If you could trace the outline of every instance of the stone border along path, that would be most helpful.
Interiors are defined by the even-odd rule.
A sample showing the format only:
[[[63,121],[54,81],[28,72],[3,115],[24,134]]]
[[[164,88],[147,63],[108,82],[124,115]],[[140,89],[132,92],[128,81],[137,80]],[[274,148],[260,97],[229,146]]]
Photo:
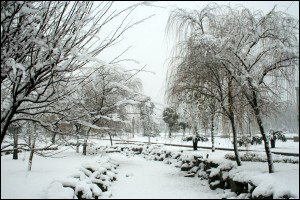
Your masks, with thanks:
[[[119,164],[117,181],[109,188],[113,199],[146,199],[144,198],[153,199],[161,198],[168,199],[213,199],[218,198],[219,194],[224,194],[223,190],[220,189],[212,191],[209,187],[207,180],[193,179],[183,177],[186,172],[182,172],[173,166],[167,165],[162,162],[150,161],[139,156],[127,157],[125,155],[117,153],[118,154],[110,154],[110,157],[118,162]]]
[[[156,145],[154,144],[169,146],[180,147],[184,147],[193,148],[193,146],[191,145],[172,144],[166,143],[152,142],[150,143]],[[137,143],[148,144],[148,142],[139,141],[121,140],[117,139],[113,139],[112,141],[117,142],[127,142],[129,144],[133,144]],[[299,157],[299,153],[280,152],[273,152],[271,153],[281,155],[288,156],[292,156]],[[234,151],[234,149],[233,148],[229,148],[215,147],[215,150],[228,151]],[[198,146],[199,149],[211,149],[211,147],[202,146]],[[249,151],[256,152],[264,152],[266,151],[255,150],[251,150]],[[250,150],[243,149],[239,149],[240,152],[248,151]],[[101,139],[104,140],[111,140],[109,139]]]

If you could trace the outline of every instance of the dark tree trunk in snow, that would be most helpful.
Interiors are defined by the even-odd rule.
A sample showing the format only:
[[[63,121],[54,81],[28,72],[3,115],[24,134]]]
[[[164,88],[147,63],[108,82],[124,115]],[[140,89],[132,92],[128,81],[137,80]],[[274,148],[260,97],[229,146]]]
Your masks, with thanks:
[[[237,143],[237,135],[235,127],[235,123],[234,116],[232,117],[230,117],[231,127],[232,127],[233,139],[234,152],[235,154],[237,165],[240,166],[242,165],[238,150]]]
[[[76,153],[79,153],[79,145],[80,147],[79,140],[79,136],[77,134],[77,138],[76,149]]]
[[[216,151],[215,150],[214,134],[214,113],[212,113],[211,116],[211,134],[212,148],[212,152]]]
[[[270,173],[274,173],[274,168],[272,156],[271,150],[269,144],[269,142],[265,133],[265,132],[262,121],[260,114],[260,112],[258,108],[256,106],[255,110],[255,114],[256,118],[259,128],[260,131],[264,142],[264,145],[267,157],[269,172]]]
[[[197,150],[198,139],[194,138],[196,139],[193,139],[193,149],[196,150]]]
[[[107,133],[109,134],[111,146],[113,146],[113,143],[111,133]]]
[[[86,139],[84,139],[83,150],[83,155],[86,155],[87,145],[87,140],[89,136],[89,132],[91,131],[91,128],[89,128],[86,134]]]
[[[228,108],[229,119],[231,123],[232,130],[233,136],[233,141],[234,151],[236,159],[237,165],[239,166],[243,165],[242,164],[239,154],[237,144],[237,134],[235,126],[235,116],[233,110],[233,99],[231,91],[231,81],[230,79],[228,89],[229,87],[228,96],[228,102],[229,110]]]
[[[87,139],[84,139],[83,148],[83,155],[86,155],[87,143]]]
[[[80,144],[79,141],[79,134],[81,126],[80,124],[75,124],[76,132],[76,153],[79,153],[79,148]]]
[[[13,154],[13,159],[18,159],[18,132],[19,128],[16,128],[16,133],[15,131],[13,135],[14,139],[14,143]]]
[[[171,138],[171,134],[172,128],[173,127],[169,126],[169,138]]]
[[[53,133],[52,138],[52,144],[55,144],[55,141],[57,133]]]
[[[11,123],[11,121],[13,118],[16,112],[16,111],[20,105],[18,104],[16,104],[16,107],[13,107],[12,110],[10,110],[8,115],[6,119],[2,121],[2,118],[1,121],[1,146],[4,140],[4,138],[7,133],[7,131]],[[14,101],[13,103],[15,103]]]
[[[272,139],[270,140],[271,144],[271,148],[275,148],[275,139]]]

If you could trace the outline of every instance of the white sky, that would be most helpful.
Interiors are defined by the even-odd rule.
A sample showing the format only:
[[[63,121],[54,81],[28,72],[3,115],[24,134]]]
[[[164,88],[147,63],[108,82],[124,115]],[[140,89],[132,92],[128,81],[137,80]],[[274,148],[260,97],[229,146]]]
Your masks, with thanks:
[[[130,19],[134,21],[144,18],[153,14],[156,15],[143,23],[136,26],[130,30],[123,36],[124,40],[116,46],[110,49],[103,54],[102,53],[101,59],[108,60],[125,50],[127,47],[132,46],[128,52],[122,58],[126,58],[138,60],[141,64],[135,64],[131,62],[121,63],[126,68],[131,69],[135,68],[136,69],[147,65],[146,70],[155,72],[155,74],[143,72],[139,73],[137,76],[142,79],[145,94],[151,97],[152,101],[159,103],[164,103],[164,88],[167,69],[167,59],[171,56],[170,53],[172,46],[172,42],[165,36],[165,28],[170,12],[174,6],[182,8],[193,9],[200,9],[212,1],[178,1],[174,2],[170,1],[166,1],[162,2],[156,2],[154,5],[165,7],[166,8],[150,7],[141,7],[133,12]],[[262,10],[265,14],[272,9],[277,4],[276,10],[285,11],[299,20],[299,1],[248,1],[250,2],[236,1],[232,2],[228,1],[223,1],[221,2],[215,1],[219,4],[224,4],[233,6],[238,5],[242,5],[252,10]],[[115,7],[120,8],[134,4],[136,2],[115,2]]]

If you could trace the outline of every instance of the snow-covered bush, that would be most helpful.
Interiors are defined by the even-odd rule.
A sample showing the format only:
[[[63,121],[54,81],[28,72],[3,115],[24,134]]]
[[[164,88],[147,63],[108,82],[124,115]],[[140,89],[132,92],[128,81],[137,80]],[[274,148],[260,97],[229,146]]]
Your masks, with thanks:
[[[241,159],[242,161],[259,162],[267,162],[267,157],[263,153],[259,153],[247,152],[245,153],[241,153]],[[273,155],[273,161],[279,163],[289,163],[298,164],[299,162],[299,158],[297,157],[287,156]],[[235,156],[233,153],[229,153],[225,155],[225,159],[233,160],[234,162],[235,158]]]
[[[183,141],[191,141],[193,142],[193,146],[194,150],[197,150],[197,147],[198,141],[205,142],[209,141],[208,140],[208,138],[202,135],[197,134],[192,136],[187,136],[183,138]]]
[[[67,198],[90,199],[97,199],[101,196],[103,192],[106,192],[111,183],[117,179],[116,174],[117,174],[116,169],[119,165],[108,157],[101,157],[93,162],[83,163],[78,171],[65,178],[61,178],[52,182],[46,192],[46,198],[50,199],[55,198]]]
[[[242,136],[237,142],[239,143],[239,146],[249,146],[247,145],[251,144],[251,139],[246,136]]]

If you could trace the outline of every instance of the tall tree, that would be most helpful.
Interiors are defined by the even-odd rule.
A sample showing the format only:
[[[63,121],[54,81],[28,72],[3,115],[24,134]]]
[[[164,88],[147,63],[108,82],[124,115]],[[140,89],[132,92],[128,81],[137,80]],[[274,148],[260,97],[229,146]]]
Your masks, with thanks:
[[[171,27],[176,27],[176,30],[180,30],[179,37],[191,38],[201,44],[200,48],[205,49],[207,53],[203,54],[206,60],[211,59],[210,63],[222,68],[226,75],[229,83],[233,83],[239,87],[240,93],[239,95],[243,96],[251,109],[264,141],[265,149],[267,155],[269,172],[274,172],[273,162],[268,140],[263,123],[263,116],[271,112],[266,108],[271,106],[275,109],[277,103],[283,101],[282,94],[278,95],[279,88],[271,77],[280,77],[283,79],[290,79],[291,75],[299,65],[299,51],[297,34],[299,30],[299,22],[285,13],[275,11],[275,7],[267,14],[257,11],[252,12],[248,9],[243,7],[233,8],[229,6],[219,6],[215,4],[211,4],[200,10],[188,11],[181,9],[175,10],[171,15],[169,23]],[[230,114],[234,105],[232,101],[234,97],[232,90],[228,90],[228,100],[229,105],[228,110]]]
[[[176,112],[173,108],[168,107],[164,109],[163,114],[163,119],[166,124],[168,124],[169,130],[169,138],[171,138],[173,129],[174,129],[174,127],[177,123],[178,118],[179,118]]]
[[[88,1],[67,2],[59,1],[43,1],[37,2],[27,1],[23,2],[17,1],[6,1],[1,3],[1,145],[7,132],[9,125],[14,122],[20,120],[30,120],[41,125],[46,126],[43,122],[39,120],[38,114],[51,113],[61,115],[63,110],[57,110],[53,111],[51,107],[56,101],[64,98],[76,90],[76,86],[80,80],[75,74],[84,66],[91,61],[102,63],[96,56],[112,45],[114,45],[124,33],[135,25],[144,21],[144,19],[138,21],[126,23],[130,15],[138,7],[146,3],[138,3],[126,8],[122,10],[114,10],[113,7],[114,2],[101,2],[96,5],[92,2]],[[120,20],[110,33],[105,35],[103,31],[105,28],[112,29],[108,26],[115,20]],[[58,87],[63,88],[58,92]],[[73,87],[66,87],[69,85],[73,85]]]

